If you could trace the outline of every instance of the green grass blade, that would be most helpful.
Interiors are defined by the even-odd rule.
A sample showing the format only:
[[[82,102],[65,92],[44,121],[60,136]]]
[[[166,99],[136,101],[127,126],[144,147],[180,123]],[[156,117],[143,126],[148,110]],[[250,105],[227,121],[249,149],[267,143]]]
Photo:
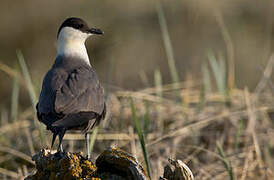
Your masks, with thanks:
[[[205,62],[204,61],[201,67],[202,76],[203,84],[200,91],[199,103],[197,107],[197,111],[195,112],[200,113],[204,106],[206,101],[206,95],[212,91],[212,86],[211,81],[210,74],[207,63]]]
[[[15,74],[17,75],[13,77],[13,85],[12,89],[11,102],[11,118],[13,122],[17,119],[18,115],[18,111],[19,97],[19,90],[20,88],[18,78],[18,73]]]
[[[27,89],[31,100],[33,111],[36,112],[36,108],[37,98],[32,81],[30,75],[29,71],[25,62],[22,52],[19,50],[16,51],[16,52],[18,60],[22,70],[23,77],[26,83]],[[39,129],[41,140],[43,144],[46,143],[45,132],[44,128],[37,122],[39,121],[34,121],[35,126]]]
[[[174,84],[174,88],[178,89],[179,76],[176,68],[175,61],[172,44],[170,38],[169,31],[168,33],[168,28],[165,16],[161,3],[159,2],[156,7],[157,11],[158,19],[160,26],[161,31],[165,49],[167,56],[168,64],[172,79],[172,80]]]
[[[145,101],[145,109],[146,111],[144,117],[144,133],[147,138],[147,134],[149,133],[150,123],[150,115],[149,117],[150,113],[150,109],[149,102],[147,101]]]
[[[163,90],[162,77],[161,73],[159,69],[156,69],[154,73],[154,81],[156,89],[156,95],[160,97],[161,99],[163,96]]]
[[[269,143],[266,143],[266,146],[264,146],[264,151],[266,164],[269,169],[273,170],[274,168],[273,154],[271,146]]]
[[[94,127],[94,128],[90,138],[90,144],[89,142],[90,149],[89,147],[90,150],[90,154],[93,150],[94,146],[98,132],[99,128],[99,126],[98,126]]]
[[[156,69],[154,73],[154,78],[156,90],[156,94],[161,100],[163,96],[162,79],[161,73],[159,69]],[[157,126],[160,131],[163,131],[164,129],[164,124],[162,116],[161,108],[162,100],[155,106],[155,107],[157,111],[158,117],[156,123],[157,121]]]
[[[219,54],[218,58],[219,58],[220,75],[220,85],[221,93],[225,96],[227,96],[227,80],[226,75],[227,77],[226,69],[226,65],[224,57],[223,58],[222,54]]]
[[[140,145],[141,143],[142,150],[146,165],[148,174],[149,177],[151,178],[150,164],[145,144],[145,140],[143,134],[139,120],[136,113],[136,109],[132,98],[130,98],[130,102],[132,114],[134,122],[134,124],[138,134]]]
[[[242,119],[238,121],[237,132],[236,130],[235,139],[235,145],[234,143],[235,150],[237,153],[239,146],[239,138],[242,134],[244,128],[244,124]]]
[[[158,96],[162,98],[162,78],[161,73],[159,69],[156,69],[154,73],[154,79],[156,88],[156,92],[157,96]]]
[[[222,147],[218,141],[217,144],[217,149],[219,154],[222,158],[222,161],[225,168],[228,172],[230,179],[230,180],[234,180],[233,170],[232,167],[231,163],[226,157],[222,148]]]
[[[210,74],[207,63],[203,63],[202,66],[202,73],[203,83],[205,94],[212,92],[212,86],[211,81]]]
[[[225,64],[224,59],[219,59],[219,64],[216,58],[211,51],[210,53],[209,51],[208,56],[209,62],[215,79],[218,91],[219,91],[225,98],[227,94],[226,81],[226,68]]]
[[[32,105],[34,112],[36,112],[36,106],[35,108],[37,101],[37,99],[36,94],[34,90],[33,84],[26,64],[22,53],[20,50],[17,50],[16,52],[19,63],[21,67],[24,79],[26,83],[27,87],[30,97]]]

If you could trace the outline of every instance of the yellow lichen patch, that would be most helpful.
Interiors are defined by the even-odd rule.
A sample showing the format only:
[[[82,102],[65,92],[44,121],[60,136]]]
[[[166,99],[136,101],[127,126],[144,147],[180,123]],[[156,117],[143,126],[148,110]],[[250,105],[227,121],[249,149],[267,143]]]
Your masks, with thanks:
[[[36,164],[37,173],[26,178],[28,180],[38,180],[42,179],[57,180],[85,180],[89,179],[93,180],[110,179],[115,179],[120,180],[129,179],[144,180],[148,179],[142,167],[133,156],[117,148],[110,148],[105,151],[97,158],[96,163],[97,166],[92,162],[83,156],[82,153],[73,153],[69,152],[65,153],[60,152],[54,154],[47,150],[41,150],[33,159]]]
[[[65,179],[70,178],[75,177],[73,178],[78,178],[80,177],[82,172],[82,168],[80,166],[80,161],[79,157],[75,154],[68,154],[65,158],[61,159],[61,169],[60,167],[61,172],[61,176],[64,176]]]
[[[60,153],[53,154],[50,153],[46,150],[41,150],[39,154],[38,154],[34,156],[36,157],[32,159],[36,162],[37,172],[33,175],[28,177],[27,179],[34,179],[32,180],[44,179],[57,180],[66,179],[70,180],[71,179],[75,180],[86,179],[91,179],[91,178],[96,170],[97,169],[95,165],[82,156],[82,153],[69,153],[71,152],[63,153],[58,152]]]
[[[87,160],[86,159],[83,163],[82,165],[81,163],[81,167],[83,168],[87,167],[85,168],[95,171],[97,170],[97,167],[91,162]]]
[[[85,177],[86,179],[90,179],[93,174],[94,174],[97,169],[97,168],[93,163],[88,160],[83,160],[85,161],[82,161],[81,165],[80,165],[82,169],[82,177]]]

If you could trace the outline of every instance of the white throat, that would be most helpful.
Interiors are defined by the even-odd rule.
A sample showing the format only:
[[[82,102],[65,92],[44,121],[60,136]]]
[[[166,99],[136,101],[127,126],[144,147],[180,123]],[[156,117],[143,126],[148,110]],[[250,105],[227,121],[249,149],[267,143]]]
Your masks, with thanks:
[[[89,34],[81,32],[82,31],[69,27],[64,27],[60,32],[58,38],[58,55],[72,57],[76,57],[80,59],[83,59],[86,63],[90,65],[90,63],[85,44],[86,39],[90,36]]]

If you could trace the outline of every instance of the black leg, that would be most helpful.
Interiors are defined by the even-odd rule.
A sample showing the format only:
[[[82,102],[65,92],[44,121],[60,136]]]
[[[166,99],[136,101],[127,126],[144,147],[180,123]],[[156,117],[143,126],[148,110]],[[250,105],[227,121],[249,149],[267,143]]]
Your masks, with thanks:
[[[53,133],[52,141],[51,146],[51,150],[52,150],[54,143],[56,139],[57,133]]]
[[[62,141],[66,131],[67,130],[63,129],[59,132],[58,137],[59,135],[59,144],[58,151],[63,152]]]

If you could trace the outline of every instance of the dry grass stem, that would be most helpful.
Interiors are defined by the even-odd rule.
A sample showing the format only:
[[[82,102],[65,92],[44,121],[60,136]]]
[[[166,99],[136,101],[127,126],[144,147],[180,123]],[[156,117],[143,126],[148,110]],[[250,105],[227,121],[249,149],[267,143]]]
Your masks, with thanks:
[[[133,123],[129,97],[133,97],[139,126],[144,132],[144,138],[148,149],[147,156],[150,160],[152,177],[157,177],[169,157],[180,159],[187,163],[197,179],[227,179],[229,175],[222,164],[223,159],[216,152],[216,141],[221,142],[222,148],[227,160],[231,162],[236,177],[242,180],[264,175],[273,178],[273,171],[270,166],[264,171],[264,158],[268,156],[267,164],[273,162],[273,155],[270,153],[274,146],[272,139],[274,132],[272,128],[273,98],[270,91],[261,91],[259,95],[255,92],[249,92],[248,90],[234,89],[230,91],[231,105],[227,106],[222,93],[212,91],[204,94],[203,106],[200,106],[201,100],[201,90],[196,81],[192,82],[186,82],[178,83],[180,88],[175,88],[171,85],[162,85],[158,82],[158,88],[149,88],[137,91],[118,91],[110,93],[108,97],[108,114],[104,125],[99,131],[96,138],[99,142],[94,145],[93,158],[110,144],[117,145],[138,157],[140,162],[145,160],[139,145],[137,132],[132,129]],[[18,120],[14,122],[9,120],[8,111],[3,110],[1,123],[3,124],[0,128],[0,167],[13,172],[21,169],[23,176],[33,168],[31,157],[21,152],[33,153],[37,151],[41,143],[38,129],[34,127],[32,121],[35,115],[32,108],[28,107],[24,111],[18,112]],[[76,133],[66,133],[64,143],[69,145],[70,150],[79,151],[84,147],[84,135]],[[172,96],[173,91],[180,91],[182,102],[180,103]],[[6,164],[11,161],[18,165],[13,169]],[[15,138],[11,134],[16,130],[17,135],[21,135],[22,139]],[[8,148],[11,141],[16,142],[16,148]],[[159,114],[163,122],[157,124]]]
[[[0,152],[8,153],[13,155],[14,156],[18,157],[25,160],[31,164],[34,165],[34,163],[31,158],[31,157],[23,153],[11,148],[1,146],[0,148]]]
[[[20,177],[19,174],[18,174],[15,172],[5,169],[0,167],[0,174],[2,174],[10,177],[14,179],[16,179]]]

